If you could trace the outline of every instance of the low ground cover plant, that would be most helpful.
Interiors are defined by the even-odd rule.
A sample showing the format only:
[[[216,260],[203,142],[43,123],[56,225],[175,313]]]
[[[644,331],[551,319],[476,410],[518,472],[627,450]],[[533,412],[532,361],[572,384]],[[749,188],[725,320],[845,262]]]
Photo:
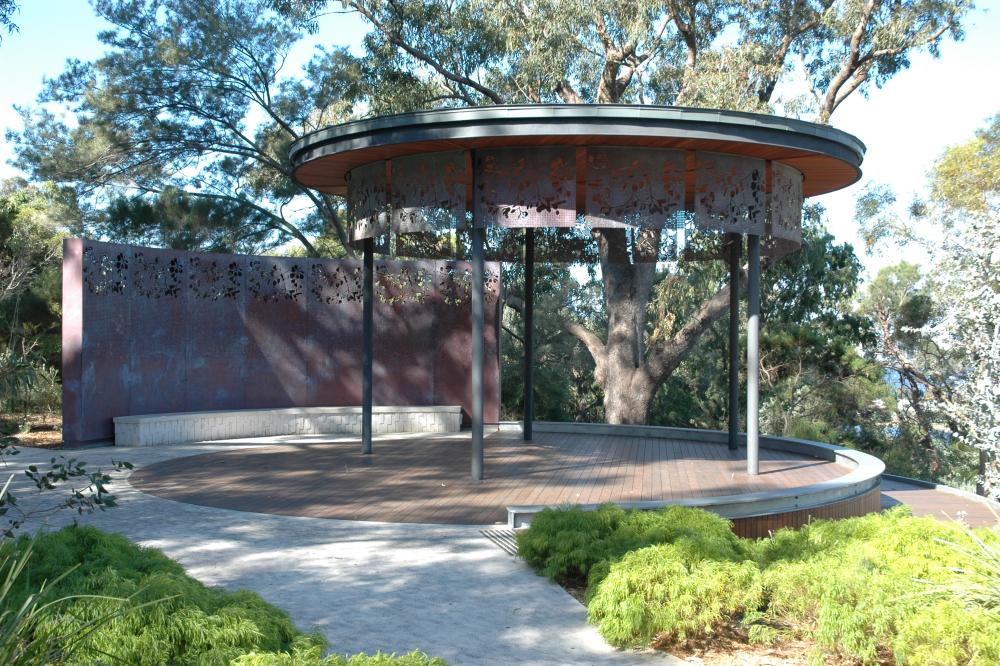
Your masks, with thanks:
[[[93,527],[73,527],[34,537],[25,536],[0,544],[0,580],[11,580],[0,600],[0,629],[8,618],[16,618],[27,603],[34,610],[30,621],[0,636],[2,654],[13,655],[7,663],[116,664],[150,665],[169,664],[225,665],[234,663],[246,666],[267,665],[440,666],[445,663],[418,653],[398,657],[381,654],[323,658],[325,643],[321,636],[301,633],[286,614],[249,590],[232,592],[206,586],[186,575],[181,566],[155,549],[139,547],[121,536],[103,532]],[[39,660],[26,650],[39,641],[44,638],[45,657]]]
[[[627,511],[608,506],[592,512],[575,509],[545,510],[518,539],[522,557],[541,573],[571,586],[586,578],[588,616],[610,643],[619,646],[648,645],[669,646],[688,639],[723,634],[758,644],[802,639],[814,643],[817,664],[831,657],[864,664],[1000,664],[1000,529],[969,529],[957,523],[913,517],[905,506],[859,518],[816,521],[798,530],[782,529],[766,539],[742,539],[732,534],[728,521],[702,510],[673,507],[650,512]]]

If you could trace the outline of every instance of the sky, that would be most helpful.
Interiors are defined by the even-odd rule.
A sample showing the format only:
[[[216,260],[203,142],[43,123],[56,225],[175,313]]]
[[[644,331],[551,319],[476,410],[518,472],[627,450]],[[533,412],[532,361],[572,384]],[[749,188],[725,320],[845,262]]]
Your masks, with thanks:
[[[880,267],[903,259],[895,248],[873,256],[865,255],[853,217],[855,199],[869,181],[891,186],[902,208],[925,191],[928,172],[946,147],[968,140],[1000,109],[1000,86],[996,83],[1000,66],[1000,0],[984,0],[967,22],[966,37],[962,42],[944,42],[939,60],[923,52],[914,56],[910,68],[896,75],[881,89],[872,88],[867,98],[855,93],[833,114],[832,125],[860,138],[867,146],[861,181],[850,188],[815,199],[828,209],[827,224],[839,242],[852,242],[870,278]],[[96,34],[107,26],[94,15],[87,0],[22,0],[20,12],[14,17],[21,31],[2,38],[0,57],[0,129],[17,128],[21,125],[12,105],[31,104],[41,88],[43,77],[58,75],[69,57],[91,61],[104,53]],[[357,16],[338,13],[323,18],[318,35],[297,45],[286,62],[285,72],[293,72],[307,61],[316,43],[344,45],[361,54],[360,42],[367,29]],[[20,174],[7,162],[13,154],[5,141],[0,146],[0,179]],[[927,259],[918,252],[908,251],[906,259],[923,262]]]

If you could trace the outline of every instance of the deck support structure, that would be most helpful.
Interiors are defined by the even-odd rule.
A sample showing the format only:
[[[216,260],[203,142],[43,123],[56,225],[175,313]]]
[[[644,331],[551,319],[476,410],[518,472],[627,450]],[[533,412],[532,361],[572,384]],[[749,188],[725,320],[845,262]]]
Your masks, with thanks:
[[[524,308],[523,312],[524,330],[524,370],[523,421],[522,432],[524,441],[531,441],[533,437],[534,405],[533,386],[534,375],[533,332],[534,286],[534,253],[535,247],[534,228],[525,228],[524,279]]]
[[[374,305],[373,301],[374,289],[373,281],[374,267],[374,241],[371,237],[363,240],[363,272],[362,305],[363,313],[362,336],[363,373],[362,382],[362,454],[372,454],[373,373],[373,351]]]
[[[759,474],[759,340],[760,318],[760,236],[752,234],[748,234],[748,290],[747,347],[747,472],[750,476]]]

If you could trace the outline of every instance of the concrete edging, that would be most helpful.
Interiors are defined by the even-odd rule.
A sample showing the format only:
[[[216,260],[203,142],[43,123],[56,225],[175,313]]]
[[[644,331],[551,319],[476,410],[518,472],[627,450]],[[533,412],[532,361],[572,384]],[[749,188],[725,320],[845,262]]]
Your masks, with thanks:
[[[851,471],[839,478],[807,486],[747,494],[686,499],[627,502],[615,503],[623,508],[654,509],[675,505],[702,508],[731,519],[749,518],[815,508],[859,497],[879,487],[885,467],[883,462],[874,456],[855,450],[807,440],[768,436],[760,436],[760,444],[762,448],[792,452],[854,467]],[[727,445],[729,435],[722,431],[667,427],[574,423],[536,422],[533,426],[534,432],[603,434],[689,441]],[[528,525],[532,516],[546,508],[554,508],[558,505],[508,505],[508,527],[512,529]],[[515,424],[501,424],[500,429],[506,431],[517,430]],[[585,510],[598,509],[598,504],[576,505]],[[745,446],[745,434],[741,434],[740,441]]]

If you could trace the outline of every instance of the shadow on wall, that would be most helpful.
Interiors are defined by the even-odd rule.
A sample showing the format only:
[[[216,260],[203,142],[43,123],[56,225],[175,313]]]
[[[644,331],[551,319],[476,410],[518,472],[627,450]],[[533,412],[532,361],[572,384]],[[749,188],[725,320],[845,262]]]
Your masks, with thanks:
[[[64,244],[63,303],[63,434],[67,445],[113,437],[113,416],[223,409],[359,405],[361,398],[361,265],[359,261],[201,254],[68,239]],[[396,262],[377,261],[376,272],[374,402],[383,405],[461,405],[468,415],[470,404],[471,329],[468,264],[442,261]],[[486,421],[497,421],[499,416],[498,316],[499,264],[488,264],[487,302]]]

